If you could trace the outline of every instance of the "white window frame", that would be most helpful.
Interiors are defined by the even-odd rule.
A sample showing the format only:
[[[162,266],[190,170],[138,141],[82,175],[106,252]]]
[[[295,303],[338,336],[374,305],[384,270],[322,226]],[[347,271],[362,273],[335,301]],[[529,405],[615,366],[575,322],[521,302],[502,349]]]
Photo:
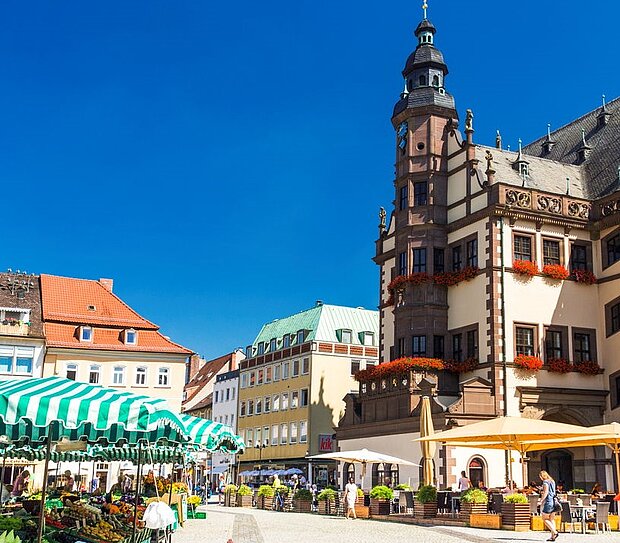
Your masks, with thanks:
[[[281,402],[280,409],[281,411],[285,411],[289,409],[289,395],[287,392],[281,394]]]
[[[341,343],[348,344],[352,344],[353,340],[353,334],[352,330],[348,329],[342,329],[341,332]],[[346,333],[346,338],[345,336]]]
[[[8,371],[1,372],[6,375],[27,376],[32,376],[33,374],[35,363],[35,357],[36,351],[34,347],[15,345],[1,345],[0,349],[2,352],[2,356],[10,359],[10,367]],[[30,371],[18,371],[18,360],[21,359],[28,359],[30,362]]]
[[[243,389],[248,387],[249,381],[249,372],[245,372],[241,374],[240,379],[240,388]]]
[[[299,422],[299,443],[307,443],[307,420],[303,420]],[[303,427],[303,432],[302,430]]]
[[[93,343],[94,331],[93,327],[82,325],[84,326],[80,326],[79,333],[79,339],[82,343],[83,342]],[[84,338],[84,334],[86,331],[90,332],[90,337],[87,339]]]
[[[74,363],[67,363],[65,367],[65,376],[68,380],[69,379],[71,378],[67,375],[70,371],[74,372],[75,375],[73,379],[77,381],[78,373],[78,364]]]
[[[298,438],[298,423],[296,422],[290,422],[289,433],[289,443],[292,444],[297,444]]]
[[[290,392],[290,409],[297,409],[299,406],[299,392],[298,390],[294,390]]]
[[[300,390],[299,397],[299,407],[306,407],[308,406],[310,402],[309,393],[309,388],[304,388]],[[302,403],[304,390],[306,394],[306,403],[304,404]]]
[[[269,351],[271,352],[275,352],[273,351],[277,350],[277,340],[276,338],[272,338],[269,343]]]
[[[291,368],[291,377],[297,377],[300,375],[301,367],[301,361],[300,359],[296,359],[292,361]]]
[[[263,412],[266,413],[270,413],[271,411],[271,396],[265,396],[264,400],[263,401]]]
[[[137,340],[138,332],[134,329],[128,329],[124,331],[124,343],[127,345],[135,345],[137,344]],[[130,341],[130,335],[134,336],[132,341]]]
[[[280,444],[285,446],[288,442],[288,423],[281,423],[280,426]]]
[[[273,369],[273,374],[272,376],[273,382],[277,382],[281,380],[281,364],[277,363],[279,364],[274,364]]]
[[[0,307],[0,323],[1,325],[6,318],[6,312],[17,313],[21,313],[21,317],[17,322],[30,324],[30,309],[5,307]]]
[[[374,346],[374,332],[367,331],[363,331],[363,345],[366,346]]]
[[[310,357],[306,357],[302,359],[301,372],[302,375],[308,375],[310,372]]]
[[[271,428],[271,445],[276,447],[279,443],[279,424],[273,424]]]
[[[135,380],[135,386],[147,386],[148,384],[148,368],[143,366],[140,366],[136,368]],[[144,382],[140,383],[140,377],[143,377]]]
[[[291,362],[287,361],[282,363],[282,380],[287,380],[290,376],[290,363]]]
[[[170,369],[167,367],[159,367],[158,370],[158,387],[163,387],[170,388]],[[166,382],[162,382],[162,377],[166,377],[163,380]]]
[[[271,412],[276,412],[280,411],[280,394],[274,394],[272,397]]]
[[[121,386],[125,385],[125,372],[126,368],[127,367],[118,365],[113,367],[112,376],[112,382],[113,386]],[[120,382],[117,382],[117,378],[120,374]]]
[[[91,384],[101,384],[101,366],[99,365],[90,365],[89,370],[89,374],[88,383]],[[91,378],[95,373],[97,375],[97,379],[93,382]]]

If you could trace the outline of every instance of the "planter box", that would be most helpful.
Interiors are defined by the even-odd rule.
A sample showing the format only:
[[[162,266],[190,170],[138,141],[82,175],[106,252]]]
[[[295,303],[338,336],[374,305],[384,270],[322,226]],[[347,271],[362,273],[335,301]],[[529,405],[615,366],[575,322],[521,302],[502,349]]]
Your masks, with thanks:
[[[312,510],[312,502],[308,500],[295,500],[294,503],[294,509],[296,512],[305,513],[310,513]]]
[[[386,499],[376,499],[370,498],[370,516],[386,516],[390,514],[391,510],[391,501]]]
[[[619,530],[619,516],[610,514],[609,517],[609,521],[610,529],[615,531]]]
[[[437,515],[437,502],[429,502],[423,504],[416,500],[415,499],[414,506],[414,513],[415,517],[427,519],[431,518],[435,518]]]
[[[546,531],[542,517],[534,514],[531,518],[530,530],[535,531]],[[556,528],[559,532],[562,526],[561,519],[561,515],[556,513],[555,520]],[[575,522],[573,528],[579,523]],[[572,523],[565,523],[565,529],[567,524],[574,524]]]
[[[253,500],[252,501],[253,496],[249,495],[245,495],[241,496],[242,495],[237,495],[237,499],[236,502],[238,507],[252,507],[253,503],[252,504]]]
[[[469,518],[469,523],[470,527],[490,529],[501,529],[501,521],[502,517],[498,514],[487,514],[489,513],[482,514],[472,513]]]
[[[335,501],[327,500],[323,500],[318,502],[318,510],[319,514],[328,515],[332,514],[332,511],[335,511],[336,507],[335,506]]]
[[[475,514],[476,515],[485,515],[488,511],[488,504],[470,503],[465,503],[461,502],[459,515],[459,519],[467,523],[470,523],[470,516]]]
[[[366,518],[364,519],[370,518],[370,507],[361,505],[358,505],[356,502],[355,509],[355,513],[357,518]]]
[[[271,510],[273,507],[273,502],[274,498],[272,497],[258,496],[257,499],[257,508],[265,510]]]
[[[529,503],[523,504],[508,503],[504,502],[501,507],[502,523],[502,529],[517,531],[529,531],[531,523],[531,512]]]
[[[229,492],[225,494],[224,501],[224,505],[230,507],[236,507],[237,505],[237,497],[236,493]]]

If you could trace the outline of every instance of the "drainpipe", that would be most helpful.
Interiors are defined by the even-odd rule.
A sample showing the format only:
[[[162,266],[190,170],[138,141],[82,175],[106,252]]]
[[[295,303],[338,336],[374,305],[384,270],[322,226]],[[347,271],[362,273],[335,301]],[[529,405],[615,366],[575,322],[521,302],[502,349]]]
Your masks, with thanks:
[[[503,391],[504,415],[507,415],[507,404],[508,400],[507,383],[506,339],[505,299],[505,269],[504,246],[504,216],[499,216],[500,232],[500,262],[501,270],[500,279],[501,291],[500,304],[502,327],[502,353]],[[511,485],[512,481],[508,481],[511,465],[511,459],[508,449],[505,452],[505,466],[507,483]]]

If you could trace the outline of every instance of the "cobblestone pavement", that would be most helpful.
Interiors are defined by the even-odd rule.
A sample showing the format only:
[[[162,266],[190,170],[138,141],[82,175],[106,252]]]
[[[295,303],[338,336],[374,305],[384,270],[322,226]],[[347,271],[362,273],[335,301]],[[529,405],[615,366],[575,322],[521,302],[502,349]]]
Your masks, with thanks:
[[[214,505],[207,507],[207,520],[189,520],[184,528],[173,535],[173,543],[227,543],[229,538],[235,543],[373,543],[389,541],[405,541],[409,543],[446,543],[467,542],[476,543],[539,542],[546,541],[550,534],[541,532],[531,532],[519,533],[507,531],[474,529],[458,527],[425,527],[414,525],[368,520],[347,520],[343,518],[322,516],[314,514],[280,513],[250,509],[226,508]],[[620,541],[620,534],[615,532],[599,535],[589,534],[585,535],[562,533],[558,539],[558,543],[607,543]]]

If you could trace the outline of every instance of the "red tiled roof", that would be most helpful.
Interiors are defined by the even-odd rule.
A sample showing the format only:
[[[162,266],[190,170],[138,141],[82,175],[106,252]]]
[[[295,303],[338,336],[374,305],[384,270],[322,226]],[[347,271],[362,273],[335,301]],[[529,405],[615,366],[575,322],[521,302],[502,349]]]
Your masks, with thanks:
[[[191,401],[202,388],[207,383],[216,377],[216,376],[225,365],[231,361],[232,357],[232,353],[230,353],[207,362],[185,386],[186,391],[191,391],[184,403]]]
[[[45,322],[44,326],[46,339],[48,347],[66,347],[84,349],[113,350],[120,350],[142,352],[163,352],[176,353],[188,355],[191,351],[171,341],[155,330],[138,330],[137,335],[137,343],[133,345],[126,345],[123,340],[123,330],[97,327],[93,327],[93,338],[91,342],[79,341],[79,325]]]
[[[182,406],[182,411],[185,412],[190,413],[198,410],[203,409],[213,404],[213,394],[209,394],[207,397],[197,404],[189,409],[185,410]]]
[[[40,278],[44,321],[57,321],[84,324],[104,324],[109,326],[130,327],[138,329],[149,329],[158,330],[157,326],[142,317],[98,281],[63,277],[41,274]]]

